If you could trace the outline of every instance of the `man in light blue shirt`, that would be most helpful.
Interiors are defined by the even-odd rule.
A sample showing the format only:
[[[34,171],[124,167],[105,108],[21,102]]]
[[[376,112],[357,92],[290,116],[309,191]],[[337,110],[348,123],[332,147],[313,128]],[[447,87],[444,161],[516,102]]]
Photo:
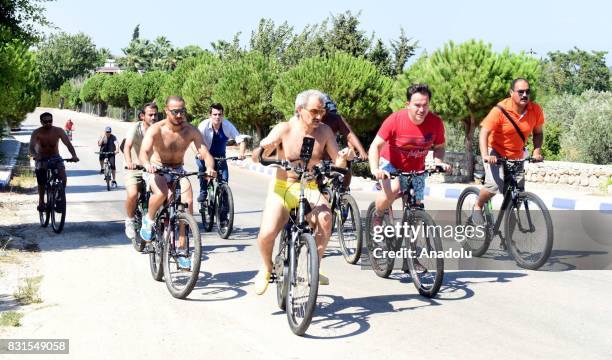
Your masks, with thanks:
[[[246,142],[244,141],[246,137],[241,135],[233,124],[229,120],[224,118],[224,107],[219,103],[215,103],[210,106],[209,118],[201,122],[198,128],[203,138],[203,142],[213,157],[226,157],[226,147],[228,140],[234,139],[240,146],[238,159],[245,159]],[[226,161],[215,161],[216,170],[218,175],[223,181],[227,182],[229,177],[228,169]],[[205,201],[207,194],[207,179],[201,176],[200,181],[200,193],[197,200],[201,202]],[[199,171],[205,172],[206,168],[203,161],[196,159]]]

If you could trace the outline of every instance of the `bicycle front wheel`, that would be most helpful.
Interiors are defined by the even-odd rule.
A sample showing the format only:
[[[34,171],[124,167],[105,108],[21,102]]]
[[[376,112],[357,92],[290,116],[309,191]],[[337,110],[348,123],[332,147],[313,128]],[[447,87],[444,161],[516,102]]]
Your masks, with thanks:
[[[43,211],[39,211],[39,218],[41,227],[47,227],[49,223],[50,220],[52,192],[51,186],[47,183],[45,191],[45,197],[44,195],[45,200],[44,207]]]
[[[343,194],[338,205],[335,216],[338,231],[338,235],[341,251],[346,262],[350,264],[356,264],[361,256],[363,234],[360,214],[358,206],[354,198],[349,194]]]
[[[286,228],[283,228],[282,232],[281,232],[278,251],[274,263],[274,270],[276,278],[277,300],[278,306],[282,311],[286,311],[286,300],[288,288],[288,268],[288,243],[289,239],[288,238],[289,234]]]
[[[157,223],[155,226],[155,238],[149,246],[149,256],[150,268],[151,274],[154,280],[158,281],[162,281],[163,277],[163,268],[162,264],[163,254],[163,244],[169,241],[169,233],[166,224],[166,218],[160,217],[156,219]]]
[[[536,270],[546,263],[550,255],[552,248],[554,235],[552,221],[549,211],[543,201],[535,194],[528,192],[524,192],[519,195],[518,201],[507,209],[504,221],[504,231],[506,244],[510,253],[520,267],[532,270]]]
[[[62,183],[52,186],[51,218],[52,228],[55,233],[60,233],[63,229],[65,221],[66,213],[66,204],[65,191]]]
[[[234,208],[233,196],[230,188],[228,184],[223,183],[218,188],[216,213],[218,231],[220,238],[227,239],[233,230]]]
[[[365,240],[368,251],[369,261],[373,271],[374,271],[378,277],[387,278],[393,270],[394,264],[394,258],[386,255],[388,251],[394,250],[394,242],[395,238],[389,238],[385,236],[383,230],[386,225],[393,225],[388,215],[384,215],[383,222],[379,225],[374,225],[374,219],[375,205],[372,201],[368,209],[366,219],[366,235]],[[375,227],[380,226],[380,228]]]
[[[404,213],[403,223],[408,223],[411,229],[424,229],[424,231],[420,231],[413,233],[408,237],[404,238],[404,245],[409,251],[407,259],[409,272],[410,272],[414,285],[422,296],[431,298],[437,294],[443,281],[444,273],[444,263],[442,243],[439,232],[435,230],[436,224],[428,213],[423,210],[409,210]]]
[[[176,222],[170,230],[170,241],[164,242],[164,247],[163,260],[165,280],[168,290],[174,298],[184,299],[190,294],[198,280],[201,262],[201,240],[198,226],[193,216],[184,212],[178,212]]]
[[[319,272],[319,262],[316,243],[312,235],[307,233],[300,235],[297,243],[290,253],[289,267],[288,282],[288,288],[286,302],[286,312],[289,325],[294,334],[300,336],[305,333],[311,322],[316,304],[316,300],[318,292]]]
[[[456,208],[456,225],[469,226],[473,226],[472,217],[474,211],[474,206],[479,198],[480,191],[477,187],[467,187],[462,192],[459,197]],[[479,257],[485,254],[491,242],[491,234],[486,228],[482,236],[475,235],[475,231],[473,236],[466,238],[461,244],[466,251],[471,251],[472,256]]]

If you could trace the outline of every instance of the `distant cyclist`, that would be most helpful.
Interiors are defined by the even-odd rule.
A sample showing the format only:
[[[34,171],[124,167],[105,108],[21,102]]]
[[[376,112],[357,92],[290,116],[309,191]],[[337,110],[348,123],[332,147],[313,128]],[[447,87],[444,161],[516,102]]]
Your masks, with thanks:
[[[34,131],[31,136],[29,146],[29,155],[36,161],[35,170],[38,185],[39,203],[37,210],[40,212],[44,211],[44,197],[47,178],[47,164],[52,163],[59,171],[59,176],[65,188],[66,184],[66,176],[64,164],[60,161],[62,158],[59,154],[59,149],[58,145],[60,140],[68,149],[72,156],[72,161],[79,161],[74,148],[64,131],[61,128],[52,126],[53,118],[52,113],[46,112],[40,115],[40,119],[42,126]]]
[[[72,138],[73,124],[72,120],[69,118],[65,124],[64,127],[64,129],[69,139],[72,141]]]
[[[139,156],[141,145],[146,131],[151,125],[157,121],[158,115],[158,106],[154,103],[149,103],[144,105],[143,109],[139,115],[140,121],[135,124],[128,130],[125,141],[123,152],[125,163],[127,169],[125,175],[125,184],[127,196],[125,204],[127,216],[125,223],[125,234],[130,239],[134,239],[136,235],[134,225],[134,217],[137,204],[139,183],[143,181],[143,170],[136,170],[136,166],[140,165]]]
[[[224,118],[224,109],[221,103],[215,103],[210,106],[209,118],[201,122],[198,128],[203,138],[204,144],[213,157],[226,157],[226,147],[228,140],[234,139],[240,146],[238,159],[245,159],[246,143],[234,125],[228,119]],[[218,175],[224,182],[228,182],[229,174],[227,163],[226,161],[216,162],[216,170]],[[200,192],[198,198],[198,202],[204,202],[207,196],[207,179],[200,176]],[[206,172],[206,167],[204,161],[197,159],[196,160],[200,172]]]
[[[99,156],[100,168],[100,174],[103,174],[104,172],[103,166],[105,157],[109,159],[112,172],[112,185],[117,186],[116,179],[115,154],[118,153],[116,142],[117,142],[117,138],[112,133],[111,127],[106,127],[104,135],[98,140],[98,146],[100,146],[100,150],[101,154]],[[104,152],[113,154],[102,154]]]

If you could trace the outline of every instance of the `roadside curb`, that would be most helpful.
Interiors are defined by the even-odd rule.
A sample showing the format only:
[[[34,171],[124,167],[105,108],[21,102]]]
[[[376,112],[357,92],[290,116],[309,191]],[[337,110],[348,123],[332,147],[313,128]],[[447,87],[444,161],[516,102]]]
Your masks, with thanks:
[[[21,143],[12,136],[8,135],[0,140],[0,152],[2,152],[4,157],[0,166],[0,187],[6,187],[10,182],[13,170],[16,164],[17,157],[19,153],[21,147]]]
[[[593,210],[608,214],[612,214],[612,197],[606,196],[599,199],[594,196],[587,195],[580,197],[573,197],[565,195],[561,196],[550,192],[537,194],[542,199],[549,210]],[[425,197],[440,199],[457,200],[463,190],[467,187],[476,185],[466,184],[448,184],[434,183],[426,186],[425,191]],[[267,176],[273,176],[275,173],[275,169],[251,162],[250,160],[230,162],[230,165],[261,174]],[[351,186],[351,190],[374,193],[379,191],[374,181],[358,177],[353,177]],[[498,207],[501,205],[503,199],[500,195],[493,198],[493,204]]]

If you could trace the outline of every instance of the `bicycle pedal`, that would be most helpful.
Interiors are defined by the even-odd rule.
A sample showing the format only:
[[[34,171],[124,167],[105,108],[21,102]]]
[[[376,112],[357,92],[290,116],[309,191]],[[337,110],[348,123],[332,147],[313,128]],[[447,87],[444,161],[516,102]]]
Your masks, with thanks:
[[[273,274],[272,272],[268,281],[268,283],[274,283],[278,281],[276,273],[273,272]]]

